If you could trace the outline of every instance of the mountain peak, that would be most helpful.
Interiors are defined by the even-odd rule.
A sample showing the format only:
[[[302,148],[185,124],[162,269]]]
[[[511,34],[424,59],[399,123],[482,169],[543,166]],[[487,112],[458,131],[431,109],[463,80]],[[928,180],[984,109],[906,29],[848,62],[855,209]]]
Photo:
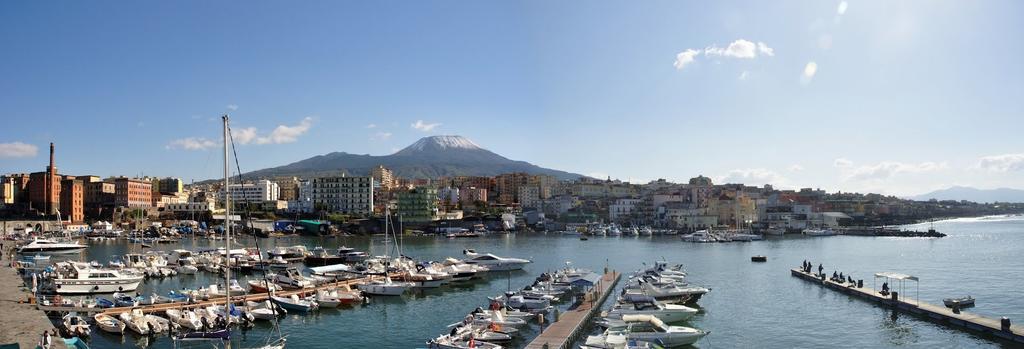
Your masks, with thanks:
[[[477,144],[465,137],[457,135],[440,135],[438,136],[432,136],[424,137],[411,145],[394,154],[397,155],[409,155],[422,152],[454,150],[483,150]]]

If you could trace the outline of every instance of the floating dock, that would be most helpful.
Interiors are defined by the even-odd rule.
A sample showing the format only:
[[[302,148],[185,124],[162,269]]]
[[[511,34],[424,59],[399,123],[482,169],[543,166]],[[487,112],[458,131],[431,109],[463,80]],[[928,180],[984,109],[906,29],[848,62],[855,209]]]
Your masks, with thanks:
[[[825,280],[813,274],[795,268],[791,270],[791,275],[823,286],[827,288],[851,295],[918,316],[959,329],[968,330],[1024,344],[1024,326],[1018,325],[1011,325],[1005,328],[1000,320],[960,311],[955,312],[951,309],[942,306],[930,304],[900,294],[898,300],[880,293],[871,288],[851,286],[850,284],[834,282],[830,280]]]
[[[602,305],[621,277],[620,273],[612,271],[604,274],[592,290],[584,295],[584,299],[579,306],[560,314],[556,321],[543,329],[542,333],[527,345],[525,349],[563,349],[570,348],[574,341],[581,335],[583,330],[590,319],[599,312]]]

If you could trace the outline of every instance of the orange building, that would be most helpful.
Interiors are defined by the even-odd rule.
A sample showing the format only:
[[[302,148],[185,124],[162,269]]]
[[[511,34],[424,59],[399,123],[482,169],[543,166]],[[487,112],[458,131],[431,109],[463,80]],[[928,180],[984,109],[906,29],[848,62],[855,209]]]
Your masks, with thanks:
[[[67,220],[73,223],[80,223],[84,221],[84,195],[85,187],[83,181],[70,176],[61,182],[60,200],[59,201],[62,218],[66,217]]]
[[[114,202],[116,207],[145,208],[152,207],[152,181],[122,177],[118,177],[113,179],[115,191],[114,192]]]
[[[35,209],[46,214],[55,214],[59,207],[59,201],[61,188],[60,178],[57,174],[57,170],[54,161],[54,144],[50,142],[50,162],[45,172],[30,173],[29,188],[29,198],[31,206]]]

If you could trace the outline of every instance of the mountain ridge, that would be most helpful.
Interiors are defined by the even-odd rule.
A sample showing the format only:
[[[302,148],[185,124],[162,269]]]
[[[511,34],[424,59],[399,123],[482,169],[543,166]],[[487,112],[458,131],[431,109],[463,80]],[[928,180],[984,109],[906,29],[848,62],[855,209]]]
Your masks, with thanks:
[[[1013,202],[1015,203],[1024,202],[1024,190],[1009,188],[981,189],[963,186],[953,186],[945,189],[942,189],[919,195],[911,196],[910,199],[921,201],[925,201],[933,199],[940,200],[966,200],[981,203],[1004,202]]]
[[[582,175],[559,170],[544,168],[525,161],[512,160],[483,148],[467,138],[455,135],[424,137],[399,151],[389,155],[377,156],[365,154],[352,154],[341,151],[337,151],[315,156],[288,164],[249,172],[245,175],[250,178],[260,178],[284,176],[311,177],[344,173],[351,175],[369,175],[371,170],[379,165],[394,171],[397,176],[405,178],[435,178],[443,176],[492,176],[505,173],[520,172],[550,175],[560,179],[577,179]]]

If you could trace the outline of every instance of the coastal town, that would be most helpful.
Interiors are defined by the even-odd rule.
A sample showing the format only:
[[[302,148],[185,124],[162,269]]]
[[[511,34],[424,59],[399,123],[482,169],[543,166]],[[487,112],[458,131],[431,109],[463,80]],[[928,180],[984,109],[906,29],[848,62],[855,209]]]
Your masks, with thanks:
[[[273,233],[342,234],[380,234],[382,215],[388,210],[401,219],[408,230],[401,233],[445,233],[482,227],[486,230],[561,231],[610,224],[684,233],[707,229],[739,229],[761,234],[778,235],[810,229],[899,225],[938,219],[1024,212],[1024,203],[978,203],[962,201],[916,201],[876,194],[831,192],[821,189],[777,189],[769,185],[758,187],[734,183],[714,183],[710,177],[697,176],[682,184],[661,179],[644,183],[585,177],[566,181],[545,174],[509,173],[492,176],[457,176],[434,178],[402,178],[380,165],[368,173],[348,173],[339,169],[336,174],[308,177],[243,178],[244,183],[230,183],[227,191],[235,213],[244,212],[252,219],[252,229],[265,236]],[[223,182],[186,183],[178,178],[75,175],[58,172],[55,145],[50,145],[50,163],[39,172],[3,174],[0,193],[2,229],[7,234],[54,230],[84,231],[94,228],[147,229],[139,224],[190,222],[211,226],[224,219]]]

